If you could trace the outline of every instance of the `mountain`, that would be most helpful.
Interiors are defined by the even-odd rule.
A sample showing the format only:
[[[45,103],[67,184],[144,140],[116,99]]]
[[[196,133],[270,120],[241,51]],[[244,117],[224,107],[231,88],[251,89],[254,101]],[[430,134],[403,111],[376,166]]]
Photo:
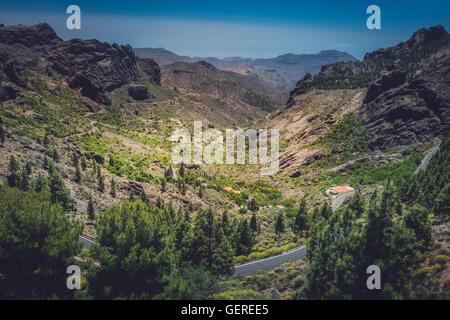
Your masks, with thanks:
[[[185,62],[190,63],[194,62],[205,61],[215,66],[219,69],[227,71],[232,71],[249,77],[256,81],[260,82],[266,89],[273,92],[290,91],[295,85],[297,80],[302,76],[308,72],[314,74],[320,71],[322,65],[338,61],[356,61],[357,59],[347,53],[333,50],[323,51],[316,54],[295,54],[291,53],[268,59],[256,59],[237,57],[232,57],[223,59],[212,57],[196,57],[192,58],[185,56],[180,56],[174,53],[161,48],[156,49],[148,48],[133,49],[136,55],[143,58],[153,58],[159,65],[163,66],[179,62]]]
[[[154,60],[158,65],[163,66],[171,64],[178,62],[188,62],[186,63],[196,62],[197,60],[191,58],[186,56],[180,56],[170,51],[166,50],[162,48],[134,48],[133,50],[136,55],[142,58],[150,58]]]
[[[274,73],[279,75],[280,79],[274,89],[279,91],[288,90],[294,87],[298,79],[308,72],[314,74],[319,72],[324,64],[340,61],[356,61],[356,58],[344,52],[333,50],[326,51],[322,51],[316,54],[295,54],[291,53],[278,56],[278,57],[266,59],[252,59],[236,57],[223,59],[211,58],[194,58],[204,60],[211,63],[220,68],[232,71],[236,71],[241,73],[246,72],[248,76],[253,74],[271,83],[269,79],[274,77]]]
[[[426,29],[420,29],[407,41],[390,48],[380,49],[374,52],[366,54],[363,61],[349,62],[341,62],[324,65],[319,73],[314,76],[308,74],[298,82],[295,88],[291,92],[286,106],[287,110],[305,99],[301,96],[313,90],[349,90],[368,89],[357,117],[363,122],[366,129],[366,136],[369,146],[372,150],[386,150],[410,145],[414,143],[427,141],[434,137],[441,137],[450,130],[449,90],[450,36],[442,26],[436,26]]]
[[[249,77],[232,72],[220,70],[208,62],[200,61],[201,62],[191,63],[180,62],[162,67],[162,83],[168,85],[186,93],[197,99],[197,105],[202,104],[209,114],[218,114],[216,121],[223,122],[224,119],[227,123],[235,124],[242,123],[242,120],[247,119],[251,121],[256,120],[264,115],[264,113],[271,112],[283,104],[282,95],[270,95],[259,82]]]

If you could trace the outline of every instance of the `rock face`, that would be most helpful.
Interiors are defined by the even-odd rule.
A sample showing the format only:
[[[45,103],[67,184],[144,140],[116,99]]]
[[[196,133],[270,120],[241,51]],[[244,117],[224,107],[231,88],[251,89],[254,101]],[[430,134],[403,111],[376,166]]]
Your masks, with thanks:
[[[150,97],[146,86],[142,85],[133,85],[128,87],[128,94],[133,98],[136,100],[144,100]]]
[[[47,23],[31,26],[18,25],[14,26],[0,26],[0,80],[3,82],[7,81],[19,87],[26,88],[32,87],[25,76],[32,72],[38,75],[42,75],[64,79],[71,88],[79,88],[82,95],[92,100],[93,103],[86,102],[87,105],[93,105],[94,109],[98,109],[95,103],[102,104],[109,104],[110,100],[106,97],[106,93],[122,86],[144,78],[158,85],[160,84],[160,68],[152,59],[139,59],[139,68],[138,61],[129,45],[111,44],[94,40],[86,40],[74,39],[67,41],[61,40]],[[3,89],[2,99],[15,97],[11,94],[6,94]]]
[[[116,44],[111,45],[107,43],[103,43],[97,40],[86,40],[72,39],[74,40],[65,41],[56,46],[47,58],[55,64],[57,70],[67,70],[72,73],[82,71],[95,75],[101,82],[107,92],[118,88],[130,82],[138,79],[138,74],[136,59],[130,46],[120,46]]]
[[[157,85],[161,85],[161,73],[160,68],[156,62],[153,59],[149,58],[137,58],[137,62],[139,69],[147,75],[149,79],[149,81]]]
[[[91,99],[96,102],[108,105],[112,102],[106,97],[104,88],[101,82],[95,75],[85,71],[78,71],[69,81],[68,83],[71,88],[81,88],[81,94]]]
[[[288,100],[286,104],[286,109],[292,107],[295,102],[294,103],[294,98],[299,95],[303,94],[307,92],[309,86],[308,85],[311,81],[313,77],[310,73],[306,73],[304,77],[297,82],[296,86],[290,93]]]
[[[391,149],[429,140],[434,137],[441,136],[450,133],[450,68],[449,66],[419,77],[407,85],[402,85],[401,79],[403,78],[402,72],[397,69],[384,75],[370,86],[359,116],[366,126],[366,138],[371,149],[380,150]]]

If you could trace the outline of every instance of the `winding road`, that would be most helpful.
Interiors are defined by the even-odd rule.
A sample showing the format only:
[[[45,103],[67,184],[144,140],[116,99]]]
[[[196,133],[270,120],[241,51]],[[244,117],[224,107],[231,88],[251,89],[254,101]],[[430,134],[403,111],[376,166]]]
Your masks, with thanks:
[[[283,254],[247,263],[240,265],[236,265],[234,274],[239,275],[249,275],[254,273],[259,270],[264,271],[270,271],[282,264],[291,261],[302,259],[306,256],[306,246],[302,246],[293,249],[284,253]]]
[[[434,154],[440,150],[440,144],[433,149],[424,159],[423,159],[420,170],[425,171],[428,164],[430,160],[434,155]]]

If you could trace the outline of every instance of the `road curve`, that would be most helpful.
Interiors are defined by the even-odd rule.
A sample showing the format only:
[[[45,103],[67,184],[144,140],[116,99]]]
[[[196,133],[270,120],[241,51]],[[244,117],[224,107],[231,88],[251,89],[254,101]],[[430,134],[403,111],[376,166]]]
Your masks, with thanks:
[[[346,200],[354,195],[355,191],[353,190],[340,195],[335,199],[333,201],[331,207],[333,212],[343,205]]]
[[[420,170],[425,171],[428,164],[431,159],[434,155],[434,154],[440,150],[440,144],[433,149],[424,159],[423,159]]]
[[[79,242],[81,242],[82,243],[84,248],[88,250],[90,249],[90,248],[93,244],[97,244],[96,242],[81,235],[80,237],[79,235]]]
[[[259,270],[264,271],[270,271],[282,264],[290,261],[302,259],[306,256],[306,246],[302,246],[293,249],[284,253],[283,254],[256,261],[235,266],[235,275],[247,275],[252,274]]]

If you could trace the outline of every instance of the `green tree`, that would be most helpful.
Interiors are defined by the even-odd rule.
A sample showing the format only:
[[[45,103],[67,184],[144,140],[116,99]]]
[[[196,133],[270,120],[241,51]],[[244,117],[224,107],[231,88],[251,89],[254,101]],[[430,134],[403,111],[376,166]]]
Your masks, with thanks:
[[[34,182],[34,191],[40,193],[38,192],[42,192],[46,191],[46,192],[50,191],[48,183],[48,181],[45,177],[40,174],[36,178]]]
[[[95,218],[95,205],[92,196],[90,196],[89,199],[87,208],[87,212],[89,219],[94,220]]]
[[[113,198],[116,198],[116,185],[114,177],[112,177],[111,182],[111,191],[110,193]]]
[[[258,232],[259,230],[259,228],[255,212],[253,212],[250,222],[250,227],[254,233]]]
[[[300,237],[303,237],[303,231],[306,230],[307,224],[307,214],[306,201],[304,197],[301,201],[299,209],[295,217],[293,228],[295,232],[299,232],[300,233]]]
[[[8,185],[11,187],[20,187],[21,183],[21,176],[17,173],[20,168],[19,164],[13,155],[10,156],[9,165],[9,169],[10,173],[7,177]]]
[[[27,299],[70,298],[70,294],[65,286],[67,266],[73,264],[73,258],[80,250],[78,238],[81,233],[82,227],[80,223],[72,222],[66,217],[66,213],[60,205],[51,203],[49,193],[45,192],[37,193],[30,191],[26,192],[0,185],[0,238],[0,295],[0,299]]]
[[[148,299],[162,293],[175,269],[177,260],[174,251],[174,239],[170,222],[162,210],[152,205],[148,205],[138,200],[134,202],[125,202],[120,205],[113,205],[98,218],[97,237],[100,246],[93,245],[90,249],[92,256],[100,262],[100,267],[87,278],[90,286],[92,295],[97,298],[115,298],[122,297]]]
[[[4,146],[5,138],[5,133],[3,128],[4,127],[0,125],[0,140],[2,148]]]
[[[59,202],[66,210],[73,210],[73,199],[70,195],[70,191],[66,187],[62,178],[58,173],[54,172],[50,178],[50,187],[51,199],[53,203]]]
[[[284,232],[285,231],[284,216],[280,211],[276,219],[275,226],[275,231],[278,235]]]
[[[78,183],[82,182],[81,181],[81,171],[79,166],[78,163],[77,163],[75,167],[75,174],[74,181]]]
[[[256,242],[253,234],[246,219],[242,219],[239,224],[237,232],[238,236],[237,238],[236,251],[237,255],[246,255],[250,253],[255,242]]]

